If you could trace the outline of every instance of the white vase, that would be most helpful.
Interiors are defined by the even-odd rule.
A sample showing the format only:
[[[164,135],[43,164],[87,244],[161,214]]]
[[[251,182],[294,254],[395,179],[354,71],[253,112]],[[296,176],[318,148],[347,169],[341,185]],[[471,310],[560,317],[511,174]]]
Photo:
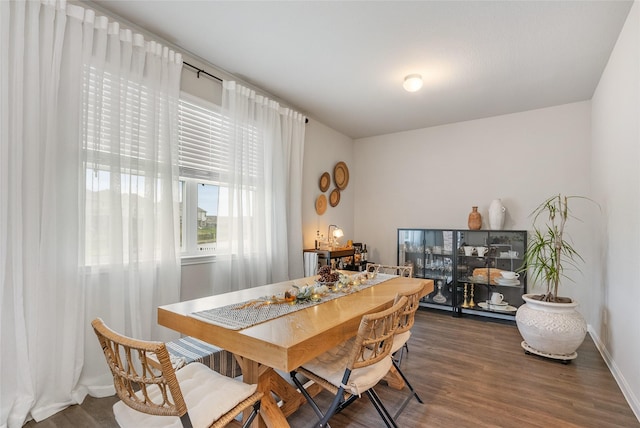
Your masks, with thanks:
[[[489,209],[489,224],[491,230],[500,230],[503,228],[504,224],[506,208],[502,205],[501,199],[494,199],[491,203]]]
[[[518,308],[516,315],[516,321],[518,329],[524,340],[522,346],[526,351],[547,357],[565,360],[570,360],[577,356],[576,350],[583,343],[587,330],[587,325],[581,314],[575,308],[579,305],[575,303],[562,303],[546,302],[534,299],[531,294],[524,294],[523,299],[526,303]]]

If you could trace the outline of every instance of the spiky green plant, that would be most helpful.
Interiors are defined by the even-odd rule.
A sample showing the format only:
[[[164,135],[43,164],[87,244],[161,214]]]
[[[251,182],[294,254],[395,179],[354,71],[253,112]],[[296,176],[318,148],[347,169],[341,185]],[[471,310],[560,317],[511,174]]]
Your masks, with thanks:
[[[570,218],[576,218],[570,214],[569,199],[589,199],[582,196],[563,196],[559,194],[547,199],[532,212],[533,222],[533,232],[526,249],[524,256],[525,263],[522,270],[528,270],[531,274],[534,282],[540,282],[546,286],[546,292],[540,300],[554,302],[558,302],[558,289],[562,278],[572,279],[563,273],[568,265],[579,271],[578,263],[584,261],[580,254],[576,251],[565,232],[566,221]]]

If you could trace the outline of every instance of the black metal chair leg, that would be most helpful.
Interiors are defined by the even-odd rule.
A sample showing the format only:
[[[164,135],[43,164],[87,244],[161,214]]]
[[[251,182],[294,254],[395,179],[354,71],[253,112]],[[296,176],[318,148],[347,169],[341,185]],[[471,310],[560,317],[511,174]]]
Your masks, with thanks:
[[[414,396],[419,403],[424,404],[424,403],[412,386],[401,370],[399,366],[399,364],[397,364],[395,360],[392,360],[394,365],[394,366],[402,378],[408,388],[411,392],[412,396]]]
[[[412,386],[399,367],[395,360],[393,360],[394,366],[404,381],[410,392],[403,401],[400,406],[397,410],[393,417],[394,420],[397,420],[398,417],[406,407],[413,397],[421,404],[425,404],[424,403]]]
[[[336,414],[342,411],[343,410],[359,398],[357,395],[351,395],[340,405],[336,411]]]
[[[407,352],[407,355],[409,351],[408,346],[408,345],[405,341],[405,344],[392,356],[398,363],[398,365],[401,365],[404,353]]]
[[[242,426],[242,428],[248,428],[258,414],[260,409],[261,404],[261,400],[258,400],[253,406],[253,410],[249,417]]]
[[[324,417],[324,413],[320,410],[316,403],[306,390],[299,380],[297,379],[295,370],[289,373],[292,380],[303,395],[316,414],[320,420]]]
[[[328,422],[337,412],[340,407],[344,401],[343,397],[344,395],[344,388],[340,387],[329,408],[320,421],[318,427],[325,427],[329,426]]]
[[[397,425],[394,420],[388,412],[384,405],[377,394],[373,388],[371,388],[365,392],[365,393],[383,420],[387,428],[397,428]]]
[[[333,416],[344,408],[344,407],[352,402],[351,398],[345,402],[344,397],[344,388],[340,387],[333,400],[328,410],[323,414],[317,404],[303,386],[296,376],[296,372],[292,371],[290,375],[293,381],[303,395],[318,417],[319,421],[317,425],[319,427],[330,427],[328,422]]]

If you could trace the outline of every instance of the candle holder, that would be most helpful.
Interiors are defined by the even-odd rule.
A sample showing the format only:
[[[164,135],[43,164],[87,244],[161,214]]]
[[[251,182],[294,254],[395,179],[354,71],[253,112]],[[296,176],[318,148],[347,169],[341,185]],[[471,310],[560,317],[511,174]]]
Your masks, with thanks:
[[[463,304],[460,306],[463,308],[469,308],[469,304],[467,302],[467,298],[468,288],[467,290],[468,284],[466,283],[464,283],[464,288],[463,297],[464,295]]]

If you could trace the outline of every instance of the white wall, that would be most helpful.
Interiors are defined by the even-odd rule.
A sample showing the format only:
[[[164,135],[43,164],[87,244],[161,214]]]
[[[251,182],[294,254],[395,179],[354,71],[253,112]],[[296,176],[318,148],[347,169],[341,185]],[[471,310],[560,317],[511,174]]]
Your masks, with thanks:
[[[592,316],[589,320],[592,335],[600,347],[607,362],[635,413],[640,419],[640,335],[637,330],[640,325],[640,312],[637,307],[640,300],[640,276],[638,270],[640,255],[640,224],[638,217],[640,206],[640,134],[638,125],[640,121],[640,5],[635,1],[592,100],[593,184],[593,195],[601,202],[604,213],[600,233],[601,240],[595,274],[598,286],[594,291]]]
[[[473,205],[477,205],[483,217],[483,228],[487,228],[488,207],[493,198],[501,198],[508,211],[504,229],[530,230],[530,212],[547,197],[557,193],[587,195],[590,170],[590,105],[588,101],[531,111],[357,140],[354,149],[357,154],[354,170],[356,237],[369,243],[371,258],[384,263],[396,263],[397,228],[467,228],[468,215]],[[570,284],[560,291],[582,303],[581,312],[588,309],[587,301],[592,291],[589,225],[575,223],[569,230],[587,260],[579,286]]]
[[[317,231],[326,237],[329,225],[334,224],[343,229],[345,236],[339,241],[344,244],[350,239],[359,242],[354,239],[354,205],[355,201],[353,161],[354,159],[353,140],[311,118],[306,128],[303,173],[303,184],[302,211],[304,248],[313,248]],[[326,212],[322,215],[318,215],[315,210],[315,200],[322,193],[319,188],[319,180],[323,172],[329,172],[332,180],[329,189],[324,193],[328,201],[330,192],[336,187],[333,178],[333,171],[335,164],[341,161],[345,162],[349,170],[349,182],[347,186],[341,193],[340,202],[336,207],[332,207],[328,203]]]

